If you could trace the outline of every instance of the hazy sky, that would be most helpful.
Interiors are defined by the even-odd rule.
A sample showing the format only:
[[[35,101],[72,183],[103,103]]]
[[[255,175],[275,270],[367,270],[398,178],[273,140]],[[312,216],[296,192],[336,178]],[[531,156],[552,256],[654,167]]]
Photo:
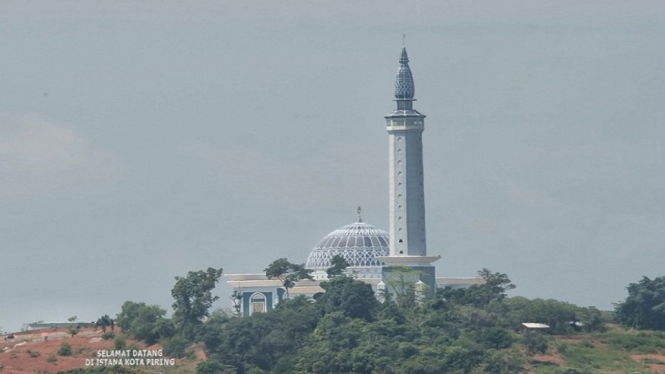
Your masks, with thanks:
[[[259,272],[280,256],[301,264],[321,236],[356,219],[356,205],[363,206],[363,220],[385,230],[388,225],[388,148],[384,117],[393,110],[393,85],[404,31],[416,85],[416,109],[427,115],[424,143],[428,254],[443,256],[437,263],[438,276],[473,276],[483,267],[508,274],[518,287],[511,295],[552,298],[608,309],[625,297],[625,286],[643,277],[665,276],[665,3],[661,1],[304,1],[1,1],[0,6],[0,329],[16,330],[25,322],[63,320],[75,314],[83,321],[118,313],[124,300],[143,301],[170,309],[173,277],[209,267],[223,267],[225,273]],[[219,306],[229,306],[230,287],[218,286]]]

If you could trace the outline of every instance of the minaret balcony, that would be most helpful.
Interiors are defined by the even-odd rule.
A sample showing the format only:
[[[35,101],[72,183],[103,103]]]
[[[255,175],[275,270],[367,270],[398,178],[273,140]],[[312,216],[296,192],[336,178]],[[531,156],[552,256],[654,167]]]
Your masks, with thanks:
[[[388,118],[386,125],[387,132],[400,131],[424,131],[424,121],[420,118],[396,118]]]

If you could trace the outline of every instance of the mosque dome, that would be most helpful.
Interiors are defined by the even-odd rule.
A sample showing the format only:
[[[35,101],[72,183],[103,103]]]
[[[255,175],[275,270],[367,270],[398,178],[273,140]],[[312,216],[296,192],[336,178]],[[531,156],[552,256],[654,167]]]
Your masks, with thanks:
[[[354,273],[361,278],[373,277],[380,272],[381,265],[376,257],[389,255],[389,236],[387,232],[360,221],[345,226],[330,233],[323,238],[319,242],[312,250],[306,262],[306,267],[313,270],[315,278],[325,278],[326,271],[331,265],[332,258],[337,255],[342,256],[349,264],[347,271]]]

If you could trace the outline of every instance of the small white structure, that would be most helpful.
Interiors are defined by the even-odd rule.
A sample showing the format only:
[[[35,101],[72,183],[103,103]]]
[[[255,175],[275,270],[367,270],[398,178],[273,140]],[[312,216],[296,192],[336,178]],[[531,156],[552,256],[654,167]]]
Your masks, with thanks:
[[[526,330],[543,330],[548,329],[551,327],[549,325],[541,323],[522,323],[523,328]]]

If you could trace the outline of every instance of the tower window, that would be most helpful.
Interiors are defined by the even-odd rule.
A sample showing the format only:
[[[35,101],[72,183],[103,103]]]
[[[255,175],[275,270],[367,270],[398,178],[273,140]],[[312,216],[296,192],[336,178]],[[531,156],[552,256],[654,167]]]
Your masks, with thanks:
[[[399,239],[399,243],[402,243],[404,241],[401,239]]]

